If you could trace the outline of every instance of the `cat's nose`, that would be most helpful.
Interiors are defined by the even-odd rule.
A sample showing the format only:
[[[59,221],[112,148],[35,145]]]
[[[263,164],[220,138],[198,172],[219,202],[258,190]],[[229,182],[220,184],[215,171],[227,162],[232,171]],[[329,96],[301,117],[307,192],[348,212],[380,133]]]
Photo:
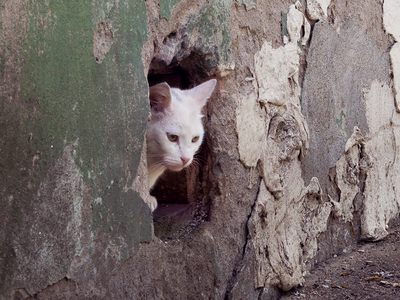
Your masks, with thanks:
[[[181,158],[181,159],[183,163],[183,165],[186,165],[190,160],[190,158],[182,157]]]

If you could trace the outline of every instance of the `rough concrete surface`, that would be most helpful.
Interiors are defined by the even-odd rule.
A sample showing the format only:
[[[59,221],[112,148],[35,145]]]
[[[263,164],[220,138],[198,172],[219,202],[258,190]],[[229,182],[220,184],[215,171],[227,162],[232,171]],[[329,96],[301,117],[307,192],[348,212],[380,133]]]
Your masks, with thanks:
[[[380,262],[396,262],[381,255],[396,253],[400,207],[400,178],[399,31],[400,8],[396,0],[310,0],[304,1],[280,0],[173,0],[69,2],[24,1],[5,1],[0,6],[0,247],[0,299],[279,299],[296,299],[300,297],[363,298],[363,289],[377,291],[384,286],[389,297],[398,294],[396,269],[380,267]],[[180,174],[165,175],[152,192],[158,195],[160,208],[152,214],[147,204],[149,200],[145,132],[150,110],[148,98],[149,85],[164,81],[179,88],[190,88],[210,78],[217,78],[218,84],[204,111],[205,140],[196,157],[196,164]],[[380,283],[371,279],[356,287],[357,277],[379,276]],[[342,263],[345,269],[325,287],[325,276],[334,276]],[[330,260],[333,255],[343,255],[343,260]]]

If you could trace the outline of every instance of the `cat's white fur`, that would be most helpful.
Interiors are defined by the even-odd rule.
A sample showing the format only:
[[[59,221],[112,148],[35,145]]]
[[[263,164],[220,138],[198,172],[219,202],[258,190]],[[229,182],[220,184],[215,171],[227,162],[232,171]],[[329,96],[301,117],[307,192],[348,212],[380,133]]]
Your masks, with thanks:
[[[165,170],[179,171],[191,164],[194,155],[199,148],[202,142],[204,133],[204,129],[201,121],[202,117],[201,111],[214,90],[217,81],[214,78],[200,85],[188,90],[181,90],[177,88],[172,88],[166,83],[157,84],[149,89],[151,109],[151,117],[148,124],[146,136],[147,144],[147,158],[150,190],[153,187],[159,177],[163,174]],[[151,197],[150,207],[153,212],[157,206],[157,202],[155,198]],[[174,142],[169,139],[168,134],[178,136]],[[197,137],[196,141],[192,140]]]

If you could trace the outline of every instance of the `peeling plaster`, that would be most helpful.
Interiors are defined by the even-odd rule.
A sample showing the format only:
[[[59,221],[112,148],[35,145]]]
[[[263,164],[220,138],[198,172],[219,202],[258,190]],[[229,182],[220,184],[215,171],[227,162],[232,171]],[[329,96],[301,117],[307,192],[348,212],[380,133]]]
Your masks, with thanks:
[[[391,70],[393,74],[393,89],[395,96],[395,100],[397,112],[399,112],[400,114],[400,43],[398,42],[396,43],[395,43],[390,51],[391,69],[393,70]]]
[[[109,27],[108,23],[106,22],[101,22],[96,25],[96,30],[94,34],[93,49],[93,53],[95,57],[97,63],[102,63],[103,59],[104,59],[106,54],[110,49],[113,42],[113,33]]]
[[[259,107],[256,94],[251,94],[248,98],[241,101],[236,111],[236,128],[238,135],[238,148],[241,161],[248,167],[255,167],[262,154],[265,135],[265,116]]]
[[[304,282],[304,273],[306,269],[306,265],[316,254],[318,248],[317,239],[320,233],[327,229],[327,223],[331,210],[331,203],[322,201],[321,195],[322,191],[316,178],[312,179],[309,186],[305,187],[300,174],[297,170],[299,165],[294,164],[290,174],[292,185],[287,191],[289,195],[278,200],[261,184],[256,204],[249,227],[249,231],[252,238],[256,256],[255,269],[255,288],[277,286],[286,291]]]
[[[380,240],[387,236],[387,226],[390,220],[399,214],[398,204],[400,193],[394,188],[398,185],[399,179],[400,166],[395,154],[397,146],[394,138],[392,129],[386,128],[378,132],[366,145],[366,151],[370,154],[373,167],[368,171],[365,185],[364,198],[365,196],[363,213],[361,217],[361,239],[375,241]]]
[[[396,42],[391,49],[390,52],[391,70],[393,74],[393,89],[395,97],[396,102],[396,108],[399,113],[400,111],[400,47],[399,43],[400,39],[400,28],[399,24],[400,14],[400,2],[396,0],[385,0],[383,4],[383,24],[387,33],[393,36]]]
[[[367,240],[381,240],[388,234],[386,229],[390,220],[394,219],[399,214],[400,192],[397,187],[400,180],[399,141],[398,137],[399,131],[396,121],[400,115],[395,111],[394,100],[391,88],[387,85],[375,80],[371,85],[370,90],[364,94],[366,102],[366,112],[370,133],[369,138],[365,144],[365,150],[370,156],[372,166],[367,172],[364,195],[365,196],[363,213],[361,217],[361,229],[362,239]]]
[[[331,0],[306,0],[307,4],[307,14],[310,19],[314,21],[322,19],[327,17],[327,10],[330,4]]]
[[[365,140],[359,128],[355,127],[353,133],[346,143],[345,152],[336,164],[336,179],[339,190],[341,191],[340,196],[340,201],[336,202],[328,195],[333,205],[333,213],[336,218],[342,218],[346,222],[353,222],[353,217],[354,207],[353,202],[356,196],[360,191],[360,173],[363,172],[365,173],[370,166],[370,158],[365,152]]]
[[[377,241],[382,239],[388,234],[386,229],[389,222],[399,214],[399,201],[400,193],[396,187],[399,179],[400,166],[398,156],[398,126],[391,127],[391,124],[395,124],[399,114],[395,111],[393,95],[389,86],[376,80],[371,85],[370,90],[364,90],[364,97],[366,109],[366,114],[369,132],[365,138],[356,126],[353,133],[346,143],[345,152],[336,164],[336,181],[341,192],[339,203],[330,199],[334,206],[333,211],[335,217],[341,218],[346,222],[352,222],[354,210],[353,201],[358,193],[362,193],[364,199],[361,220],[361,239]],[[366,178],[363,192],[360,188],[362,178]]]
[[[289,10],[287,16],[287,29],[289,37],[291,42],[297,42],[300,40],[301,36],[301,27],[303,24],[304,17],[303,13],[299,10],[297,8],[295,4],[294,4],[289,7]]]
[[[397,0],[384,0],[383,5],[383,22],[385,29],[387,33],[392,35],[396,41],[400,41],[400,28],[399,24],[400,12],[400,2]]]
[[[287,99],[290,99],[292,94],[296,95],[296,96],[300,94],[300,88],[298,83],[299,61],[300,50],[296,43],[290,43],[285,46],[274,49],[270,43],[266,42],[262,46],[261,50],[255,54],[255,72],[258,85],[259,101],[266,104],[268,103],[280,106],[282,106]],[[293,103],[299,103],[298,98],[293,97]],[[290,85],[289,80],[293,80],[294,85]]]
[[[369,132],[370,135],[374,135],[381,129],[386,126],[390,126],[391,122],[392,116],[395,112],[394,99],[392,90],[387,84],[383,83],[378,80],[376,80],[371,83],[370,89],[364,89],[364,96],[366,111],[366,116]]]
[[[287,17],[288,30],[291,42],[275,50],[268,42],[264,43],[260,51],[254,55],[256,84],[252,86],[258,91],[258,101],[264,106],[264,114],[260,118],[254,95],[248,98],[237,110],[237,126],[239,141],[239,152],[242,161],[250,168],[260,159],[260,171],[263,179],[254,209],[248,225],[256,258],[255,265],[255,288],[277,286],[286,291],[304,282],[304,274],[307,264],[318,252],[317,238],[321,232],[326,231],[332,204],[323,200],[322,191],[317,178],[312,179],[309,186],[305,187],[301,174],[300,161],[307,153],[309,142],[308,127],[299,107],[300,89],[298,81],[300,49],[297,43],[300,39],[300,31],[305,19],[302,13],[293,4]],[[259,131],[256,138],[257,142],[249,144],[247,137],[254,137],[255,130]],[[265,123],[264,131],[261,126]]]

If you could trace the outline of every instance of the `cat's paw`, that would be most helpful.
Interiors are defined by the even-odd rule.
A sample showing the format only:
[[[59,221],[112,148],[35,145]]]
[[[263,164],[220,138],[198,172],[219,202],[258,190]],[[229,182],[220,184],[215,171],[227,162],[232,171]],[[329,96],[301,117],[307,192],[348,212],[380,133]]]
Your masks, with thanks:
[[[148,202],[147,203],[152,212],[157,208],[158,204],[158,203],[155,197],[151,196],[148,198]]]

